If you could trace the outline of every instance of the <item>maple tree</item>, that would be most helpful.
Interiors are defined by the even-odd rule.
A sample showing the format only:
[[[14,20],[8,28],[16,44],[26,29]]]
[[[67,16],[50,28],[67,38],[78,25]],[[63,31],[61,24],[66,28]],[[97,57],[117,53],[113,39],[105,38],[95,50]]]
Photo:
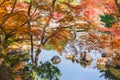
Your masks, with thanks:
[[[9,46],[13,44],[13,45],[17,42],[21,41],[24,42],[24,40],[30,40],[31,48],[31,63],[35,68],[35,72],[37,71],[38,61],[38,57],[44,47],[45,44],[49,44],[49,43],[54,46],[57,51],[61,53],[63,48],[65,48],[59,43],[64,43],[66,44],[68,40],[72,40],[73,38],[71,31],[64,29],[63,25],[58,25],[53,29],[49,27],[53,25],[49,25],[51,24],[55,24],[60,20],[64,18],[64,15],[60,14],[56,11],[54,10],[55,2],[51,2],[51,3],[49,1],[47,2],[45,0],[41,1],[43,0],[38,1],[42,4],[40,6],[37,1],[24,2],[18,2],[17,0],[9,1],[5,1],[5,0],[2,2],[1,0],[0,9],[1,18],[0,23],[0,31],[1,38],[0,36],[1,43],[0,45],[2,50],[0,51],[3,53],[0,53],[1,54],[5,55],[7,58],[8,54],[7,52],[12,49],[9,49]],[[13,66],[10,66],[13,64],[11,64],[8,66],[4,65],[7,67],[9,67],[14,71],[18,71],[26,65],[22,65],[19,61],[19,63]],[[33,55],[33,49],[34,41],[32,40],[38,41],[36,40],[40,40],[40,44],[36,44],[37,49],[35,54],[35,58]],[[4,57],[2,58],[7,65],[8,63],[8,61]],[[51,4],[48,6],[46,6],[46,4]],[[19,79],[21,78],[18,76],[17,75],[15,76],[20,78]],[[50,5],[51,6],[54,6],[52,7],[50,9]],[[13,63],[15,60],[16,59],[13,59]],[[39,12],[41,12],[42,10],[43,14]],[[42,3],[46,2],[43,5]],[[54,21],[55,23],[51,22]],[[11,51],[10,55],[12,53]],[[12,44],[10,43],[13,42]],[[20,66],[22,67],[17,67]]]
[[[101,23],[101,21],[105,23],[106,24],[105,27],[111,27],[111,29],[109,28],[104,28],[100,26],[102,25],[96,25],[98,28],[98,30],[103,31],[111,31],[112,33],[117,35],[119,32],[119,24],[118,19],[117,21],[119,15],[118,11],[119,11],[116,5],[116,1],[118,0],[106,0],[108,1],[100,0],[93,0],[95,1],[91,0],[87,0],[85,1],[81,1],[81,3],[77,5],[71,5],[65,2],[62,3],[77,11],[78,11],[80,12],[75,12],[76,15],[79,15],[84,14],[81,16],[84,16],[88,21],[92,21],[92,23],[93,23],[99,20],[99,23]],[[93,9],[95,8],[96,10]],[[102,26],[104,26],[103,24]],[[93,27],[95,27],[94,25]]]
[[[17,43],[24,42],[26,39],[28,43],[29,42],[30,42],[31,50],[30,54],[31,62],[32,66],[35,67],[35,71],[37,71],[38,67],[38,57],[42,50],[42,49],[55,50],[56,50],[62,55],[63,50],[68,43],[73,49],[75,53],[77,52],[75,48],[76,45],[80,47],[81,48],[82,47],[89,51],[94,49],[99,50],[105,50],[107,47],[109,51],[111,48],[115,50],[114,52],[114,53],[119,54],[119,51],[115,51],[120,48],[120,44],[119,39],[120,41],[119,25],[120,27],[119,18],[119,10],[120,12],[119,6],[119,2],[116,0],[81,0],[79,3],[75,4],[75,0],[29,0],[25,1],[9,0],[0,0],[0,46],[1,50],[0,54],[4,55],[8,57],[9,46],[15,44],[17,41]],[[81,34],[76,35],[76,33],[75,29],[78,29],[78,33],[81,30],[85,32],[85,35],[79,35]],[[18,69],[15,64],[12,69],[12,70],[16,71],[19,70],[19,66]],[[36,50],[35,54],[33,51],[35,45]],[[20,68],[25,66],[21,63],[17,65],[22,65]],[[36,45],[35,41],[40,41]],[[7,62],[5,58],[1,58],[5,60],[5,61],[7,65]],[[84,46],[89,45],[88,48]],[[75,43],[74,39],[77,39]],[[73,42],[75,44],[70,44]],[[18,77],[20,76],[15,75]]]
[[[117,55],[119,58],[119,52],[120,46],[119,42],[120,38],[119,25],[119,13],[120,9],[119,4],[119,0],[81,0],[79,4],[75,5],[69,4],[71,3],[63,2],[61,3],[64,4],[68,6],[71,10],[72,12],[73,10],[74,15],[78,17],[79,16],[84,16],[83,21],[84,19],[84,24],[82,24],[83,28],[84,29],[88,32],[85,33],[85,35],[80,35],[76,43],[71,46],[73,47],[71,47],[73,50],[73,54],[74,52],[76,56],[77,55],[79,54],[79,51],[87,50],[89,52],[93,50],[96,50],[100,52],[98,53],[103,53],[103,52],[107,53],[111,55],[111,54],[115,56],[115,60],[113,57],[113,63],[112,61],[111,66],[117,66],[119,65],[119,61],[118,57],[116,60]],[[81,27],[81,23],[74,24],[79,26],[80,29]],[[86,23],[89,23],[89,25],[86,25]],[[79,50],[77,46],[79,46]],[[117,63],[114,62],[116,61]],[[80,41],[80,45],[79,43]],[[73,42],[74,43],[74,40]]]

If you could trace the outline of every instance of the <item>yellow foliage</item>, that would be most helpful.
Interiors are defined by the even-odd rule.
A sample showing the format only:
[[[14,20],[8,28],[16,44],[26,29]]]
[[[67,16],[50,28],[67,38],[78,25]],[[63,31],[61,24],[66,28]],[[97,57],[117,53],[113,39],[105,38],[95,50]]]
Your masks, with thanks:
[[[13,70],[13,71],[17,72],[22,69],[24,68],[25,64],[24,62],[21,62],[19,63],[12,68]]]

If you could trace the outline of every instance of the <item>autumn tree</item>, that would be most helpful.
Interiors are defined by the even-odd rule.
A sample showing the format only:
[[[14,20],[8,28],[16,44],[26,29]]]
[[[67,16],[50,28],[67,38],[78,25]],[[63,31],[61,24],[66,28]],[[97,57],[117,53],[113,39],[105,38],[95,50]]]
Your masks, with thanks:
[[[70,43],[70,46],[76,50],[74,44],[71,44],[72,42],[76,44],[77,42],[77,46],[82,47],[88,45],[90,46],[85,48],[87,49],[85,50],[99,49],[110,48],[119,49],[120,46],[119,41],[119,11],[119,2],[116,0],[81,0],[79,3],[75,4],[75,0],[29,0],[22,1],[12,0],[1,0],[0,3],[0,51],[0,55],[6,56],[0,58],[5,62],[5,66],[10,67],[11,67],[11,65],[7,66],[8,62],[6,58],[7,56],[8,58],[8,52],[12,49],[9,49],[9,46],[16,43],[23,44],[20,42],[22,42],[26,41],[30,43],[30,58],[31,60],[30,65],[32,65],[34,70],[32,71],[36,72],[38,69],[39,64],[38,59],[39,54],[40,54],[43,49],[51,50],[57,50],[62,56],[63,49],[65,49],[65,46]],[[75,33],[78,32],[85,32],[85,35],[77,34]],[[34,54],[33,49],[36,48],[36,50]],[[34,42],[39,41],[38,44]],[[75,43],[74,39],[77,39]],[[11,69],[12,70],[16,68]]]
[[[26,58],[24,58],[26,54],[22,54],[18,55],[16,51],[14,53],[14,49],[11,53],[11,49],[9,49],[9,45],[14,42],[14,43],[19,41],[20,37],[24,36],[28,36],[30,32],[31,29],[29,30],[27,22],[28,22],[28,17],[27,13],[28,13],[29,4],[27,2],[21,3],[22,2],[17,2],[17,0],[8,1],[6,0],[2,0],[4,1],[0,1],[0,16],[1,14],[0,19],[0,52],[1,58],[0,62],[1,62],[0,64],[2,71],[0,76],[4,77],[2,78],[8,80],[14,79],[12,78],[15,77],[11,74],[13,74],[13,71],[16,65],[22,65],[21,67],[22,68],[24,67],[23,64],[26,64],[22,62],[26,61]],[[31,17],[36,16],[34,15],[38,15],[37,14],[35,10],[31,10],[33,11],[29,12]],[[23,59],[19,59],[22,57],[19,55],[24,55]],[[34,21],[35,17],[30,20],[33,21]],[[20,69],[20,67],[18,68],[15,69]],[[15,55],[13,54],[16,53]],[[18,62],[15,61],[17,60]],[[4,75],[7,74],[9,75]],[[13,56],[15,57],[12,57]]]
[[[0,54],[4,56],[5,57],[1,57],[1,64],[2,66],[3,62],[6,64],[4,64],[7,68],[10,67],[10,70],[17,71],[17,72],[25,66],[25,65],[20,63],[21,61],[16,64],[14,62],[14,66],[13,64],[14,60],[17,60],[12,57],[17,55],[20,57],[15,51],[16,55],[13,54],[13,52],[11,52],[11,48],[9,49],[9,47],[13,41],[13,45],[17,44],[16,43],[16,42],[21,44],[20,41],[24,42],[24,40],[30,40],[31,50],[31,54],[30,52],[31,58],[31,63],[35,70],[35,73],[38,69],[38,57],[41,52],[41,50],[46,48],[48,45],[52,45],[58,52],[62,54],[62,49],[64,49],[65,45],[69,40],[73,40],[74,38],[74,37],[69,29],[68,31],[67,28],[71,25],[65,26],[66,25],[64,22],[68,17],[69,21],[72,21],[73,17],[69,18],[67,14],[69,12],[66,12],[66,15],[64,15],[62,14],[66,11],[64,9],[63,12],[61,6],[60,8],[60,3],[56,3],[56,0],[52,1],[42,0],[38,1],[39,2],[33,0],[26,2],[20,2],[16,0],[9,1],[3,0],[0,5],[0,12],[1,16],[0,21],[0,43],[1,52]],[[34,45],[34,41],[39,41],[41,42],[35,45]],[[10,58],[10,60],[8,60],[9,56],[9,52],[13,55]],[[36,51],[34,54],[33,51],[34,46],[36,46]],[[8,64],[11,59],[12,58],[13,60],[12,60],[13,62],[10,64]],[[15,65],[21,65],[21,67],[16,68],[18,67]],[[62,13],[59,13],[59,11],[62,11]],[[4,79],[8,79],[8,75],[7,77]],[[62,19],[65,18],[66,17],[66,19]],[[69,16],[71,15],[70,13]],[[35,53],[35,58],[34,56]],[[13,78],[12,76],[11,79]],[[59,21],[59,25],[58,23]],[[19,46],[18,48],[20,48]],[[41,4],[38,4],[39,3]],[[8,73],[9,75],[9,72]]]

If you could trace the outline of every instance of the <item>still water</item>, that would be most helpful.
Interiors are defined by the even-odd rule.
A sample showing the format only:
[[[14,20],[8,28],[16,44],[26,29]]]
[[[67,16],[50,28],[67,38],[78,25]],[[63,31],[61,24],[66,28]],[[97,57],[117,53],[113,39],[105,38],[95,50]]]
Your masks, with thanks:
[[[41,54],[39,56],[39,61],[43,61],[43,62],[47,61],[51,61],[51,59],[54,55],[58,55],[61,59],[61,62],[60,63],[56,65],[60,70],[62,74],[62,78],[61,76],[60,80],[107,80],[102,77],[99,77],[102,75],[98,69],[96,67],[96,63],[95,65],[96,60],[95,60],[91,63],[93,64],[85,68],[83,67],[79,64],[75,62],[76,63],[72,63],[72,61],[70,60],[66,60],[65,57],[64,53],[61,57],[56,51],[49,51],[43,50]],[[97,58],[101,55],[94,53],[93,53],[92,56],[93,58]]]

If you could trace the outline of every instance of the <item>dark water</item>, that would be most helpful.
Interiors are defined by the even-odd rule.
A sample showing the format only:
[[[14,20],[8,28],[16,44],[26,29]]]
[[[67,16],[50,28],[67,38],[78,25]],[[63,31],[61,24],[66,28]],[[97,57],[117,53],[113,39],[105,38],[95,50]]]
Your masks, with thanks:
[[[92,63],[93,64],[85,68],[80,65],[81,64],[76,63],[72,63],[72,61],[70,60],[66,60],[64,54],[61,56],[55,51],[49,51],[43,50],[39,57],[39,61],[44,61],[42,62],[47,61],[51,61],[51,58],[55,55],[56,55],[60,56],[61,60],[61,62],[55,66],[59,66],[58,67],[60,70],[62,74],[62,78],[61,76],[60,80],[107,80],[102,77],[100,77],[101,75],[100,71],[94,66],[96,66],[95,61]],[[99,54],[94,53],[92,54],[93,58],[95,58],[99,57]]]

